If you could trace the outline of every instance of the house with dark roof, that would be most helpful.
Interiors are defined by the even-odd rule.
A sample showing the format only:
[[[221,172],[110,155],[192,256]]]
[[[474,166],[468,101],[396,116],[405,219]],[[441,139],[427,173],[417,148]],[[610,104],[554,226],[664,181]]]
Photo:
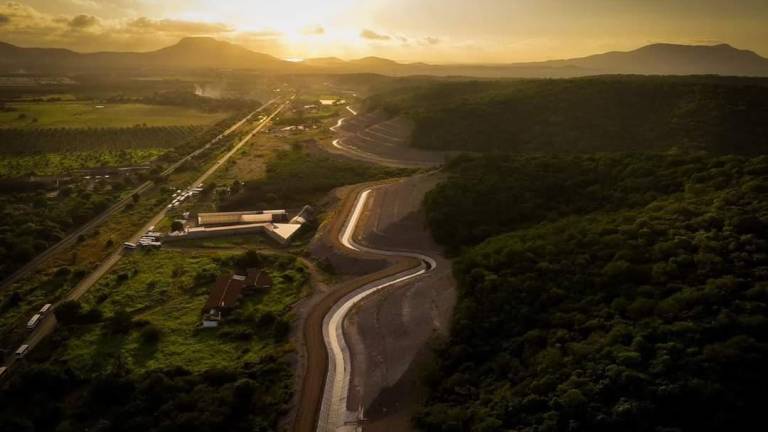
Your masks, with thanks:
[[[217,327],[224,317],[238,306],[243,296],[250,291],[260,289],[269,289],[272,285],[272,278],[265,270],[252,268],[246,271],[246,275],[230,274],[226,274],[220,275],[210,293],[202,312],[203,312],[202,327]]]

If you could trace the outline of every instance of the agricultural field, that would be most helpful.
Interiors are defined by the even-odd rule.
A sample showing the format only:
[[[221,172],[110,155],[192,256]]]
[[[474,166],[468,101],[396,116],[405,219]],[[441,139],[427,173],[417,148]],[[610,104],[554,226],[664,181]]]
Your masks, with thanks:
[[[3,345],[16,343],[20,336],[18,329],[25,316],[40,303],[56,299],[75,284],[90,269],[114,249],[116,243],[134,232],[170,198],[166,188],[189,184],[198,173],[197,168],[226,148],[227,139],[205,151],[192,163],[182,166],[168,178],[157,177],[159,169],[207,142],[231,124],[231,118],[173,148],[114,150],[103,152],[76,152],[67,154],[19,155],[2,157],[6,174],[10,171],[23,172],[33,165],[55,172],[73,165],[73,160],[87,159],[99,154],[99,162],[138,162],[162,151],[152,170],[100,178],[79,177],[57,181],[57,175],[43,181],[9,178],[0,180],[0,201],[4,223],[0,227],[0,277],[5,278],[35,256],[68,235],[71,231],[109,207],[116,199],[132,193],[133,189],[150,178],[162,184],[135,197],[122,212],[117,213],[96,230],[78,239],[77,245],[52,257],[45,269],[15,283],[7,289],[0,300],[0,339]]]
[[[44,176],[54,176],[70,172],[74,170],[92,167],[112,167],[142,165],[148,164],[165,153],[166,149],[152,148],[135,148],[137,149],[92,151],[88,152],[80,151],[61,153],[50,153],[15,156],[0,157],[0,178],[7,177],[13,178],[31,175]]]
[[[107,103],[95,101],[60,101],[58,102],[20,102],[6,103],[3,110],[0,110],[0,128],[84,128],[131,127],[136,125],[153,126],[202,125],[212,124],[226,117],[227,112],[203,112],[193,108],[163,105],[152,105],[132,103]]]
[[[101,150],[114,150],[138,148],[171,148],[179,145],[202,133],[206,130],[207,126],[169,126],[147,127],[104,128],[41,128],[35,129],[13,128],[0,128],[0,154],[4,155]]]

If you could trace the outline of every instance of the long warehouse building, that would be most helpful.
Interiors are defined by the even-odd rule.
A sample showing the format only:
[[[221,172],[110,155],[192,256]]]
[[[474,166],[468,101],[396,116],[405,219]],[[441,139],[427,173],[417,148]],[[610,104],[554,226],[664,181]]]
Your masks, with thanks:
[[[264,223],[285,220],[286,210],[265,210],[263,211],[225,212],[198,213],[198,226],[217,225],[222,225]]]

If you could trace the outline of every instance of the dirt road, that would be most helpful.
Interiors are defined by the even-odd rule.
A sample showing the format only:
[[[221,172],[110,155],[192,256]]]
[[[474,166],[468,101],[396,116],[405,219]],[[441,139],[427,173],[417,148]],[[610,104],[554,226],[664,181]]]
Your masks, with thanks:
[[[367,428],[390,423],[408,424],[413,401],[399,401],[393,404],[377,396],[399,384],[411,390],[418,388],[416,379],[404,379],[415,366],[430,338],[446,329],[454,297],[449,262],[443,258],[425,230],[419,210],[423,194],[440,179],[434,175],[423,175],[381,185],[361,185],[348,190],[328,227],[322,230],[316,242],[325,246],[312,248],[328,253],[328,247],[333,247],[337,272],[343,275],[353,273],[362,264],[383,259],[383,267],[362,276],[348,278],[333,287],[311,306],[303,323],[303,339],[305,346],[305,368],[294,427],[298,431],[330,430],[354,418],[358,408],[372,406],[378,411]],[[357,300],[357,307],[346,309],[347,316],[336,317],[336,325],[343,324],[344,338],[350,354],[339,364],[339,356],[327,353],[327,345],[333,312],[341,310],[346,301],[362,291],[386,285],[370,298]],[[392,326],[377,326],[377,334],[350,327],[348,323],[368,322],[360,318],[381,299],[395,299],[396,308],[401,319],[392,323],[404,330],[395,333]],[[389,283],[424,268],[421,260],[405,255],[426,252],[437,259],[437,268],[426,277],[420,277],[416,283]],[[351,241],[359,250],[346,246],[344,237],[362,193],[369,191]],[[378,362],[360,353],[377,344],[376,340],[390,348],[391,358]],[[346,413],[329,415],[330,401],[326,401],[324,411],[319,410],[325,397],[333,397],[337,405],[342,403]],[[347,382],[340,397],[338,388],[334,391],[329,388],[345,373]],[[392,252],[374,251],[373,246],[395,250]],[[329,370],[329,358],[335,362]],[[381,370],[390,370],[388,374],[381,374]],[[391,343],[395,337],[400,343]]]

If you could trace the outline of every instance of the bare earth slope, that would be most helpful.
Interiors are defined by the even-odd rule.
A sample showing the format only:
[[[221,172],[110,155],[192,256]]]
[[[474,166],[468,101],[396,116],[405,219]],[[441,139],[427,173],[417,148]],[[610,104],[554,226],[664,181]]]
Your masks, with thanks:
[[[455,300],[455,283],[452,276],[450,263],[441,254],[440,248],[431,240],[421,208],[424,194],[435,186],[440,176],[433,174],[413,177],[376,189],[365,214],[365,219],[360,231],[359,243],[373,248],[417,252],[434,257],[438,263],[436,270],[427,276],[410,283],[393,287],[371,297],[353,310],[346,322],[345,331],[352,357],[352,380],[347,408],[354,412],[362,402],[368,420],[364,430],[410,431],[410,419],[413,409],[423,395],[419,382],[419,370],[430,358],[429,342],[432,338],[446,336]]]

